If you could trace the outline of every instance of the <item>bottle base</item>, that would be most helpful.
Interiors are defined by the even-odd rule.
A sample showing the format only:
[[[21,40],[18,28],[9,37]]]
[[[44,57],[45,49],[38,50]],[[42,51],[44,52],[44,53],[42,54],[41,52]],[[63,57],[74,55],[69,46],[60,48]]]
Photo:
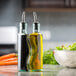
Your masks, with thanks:
[[[23,70],[17,70],[20,72],[27,72],[29,71]]]
[[[30,70],[30,72],[43,72],[43,69],[38,69],[36,70]]]

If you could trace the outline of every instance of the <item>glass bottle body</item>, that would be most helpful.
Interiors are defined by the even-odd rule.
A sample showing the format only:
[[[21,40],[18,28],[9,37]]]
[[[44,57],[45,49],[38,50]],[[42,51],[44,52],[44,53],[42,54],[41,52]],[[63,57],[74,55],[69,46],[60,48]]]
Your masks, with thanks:
[[[43,67],[43,38],[42,34],[34,32],[35,33],[30,34],[30,39],[31,49],[30,53],[31,51],[30,56],[30,62],[29,60],[30,71],[42,71]]]
[[[30,69],[28,68],[29,66],[28,60],[29,56],[29,49],[27,41],[27,36],[29,35],[25,34],[27,35],[22,34],[24,35],[18,34],[18,70],[21,71],[28,71]]]

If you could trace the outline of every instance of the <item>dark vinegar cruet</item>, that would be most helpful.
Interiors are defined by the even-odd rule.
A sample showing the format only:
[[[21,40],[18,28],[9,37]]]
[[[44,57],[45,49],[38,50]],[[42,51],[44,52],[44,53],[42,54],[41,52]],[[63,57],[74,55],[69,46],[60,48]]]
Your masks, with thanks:
[[[27,38],[28,38],[27,29],[27,23],[25,21],[25,12],[23,12],[22,17],[22,22],[20,22],[19,30],[18,37],[18,71],[29,71],[29,61],[28,63],[29,55],[29,50]]]

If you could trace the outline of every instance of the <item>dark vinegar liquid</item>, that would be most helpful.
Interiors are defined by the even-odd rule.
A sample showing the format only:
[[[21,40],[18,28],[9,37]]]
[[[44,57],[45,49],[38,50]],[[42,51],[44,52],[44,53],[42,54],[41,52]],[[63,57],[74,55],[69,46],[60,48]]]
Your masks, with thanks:
[[[29,53],[29,49],[27,41],[27,36],[29,35],[18,35],[18,70],[21,71],[28,71],[29,67],[28,69],[28,63]]]

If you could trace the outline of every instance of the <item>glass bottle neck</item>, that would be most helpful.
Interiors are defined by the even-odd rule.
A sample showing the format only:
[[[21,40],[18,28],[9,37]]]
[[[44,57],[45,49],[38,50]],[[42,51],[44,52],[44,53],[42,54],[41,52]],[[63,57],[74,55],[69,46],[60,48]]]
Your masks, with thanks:
[[[27,23],[23,22],[21,22],[20,25],[20,32],[18,33],[22,33],[27,34]]]
[[[39,33],[40,31],[40,23],[33,23],[33,32],[35,32]]]

